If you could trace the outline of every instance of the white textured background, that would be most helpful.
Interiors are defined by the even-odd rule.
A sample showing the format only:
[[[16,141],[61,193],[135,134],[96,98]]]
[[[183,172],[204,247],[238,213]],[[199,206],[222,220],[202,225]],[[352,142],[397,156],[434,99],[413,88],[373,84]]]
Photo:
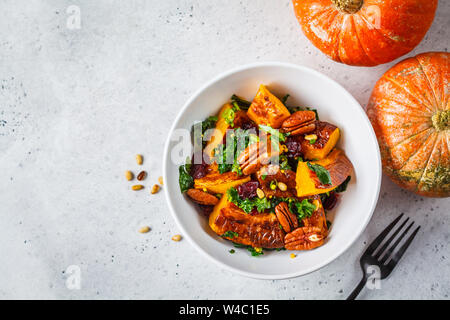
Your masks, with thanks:
[[[382,290],[365,291],[361,297],[369,299],[414,298],[448,299],[450,292],[449,216],[450,200],[422,198],[400,190],[384,176],[378,207],[366,231],[346,253],[325,268],[304,277],[280,281],[263,281],[244,278],[219,269],[196,252],[186,240],[176,243],[169,239],[178,231],[168,211],[163,192],[151,197],[146,191],[132,193],[122,174],[127,169],[138,170],[133,157],[137,153],[144,153],[149,186],[161,175],[161,156],[170,125],[186,99],[203,83],[227,69],[255,61],[276,60],[309,66],[337,80],[365,107],[375,80],[394,63],[373,68],[349,67],[330,61],[311,45],[303,35],[288,0],[221,1],[217,0],[87,1],[7,1],[1,0],[0,20],[0,298],[93,298],[296,299],[343,299],[360,280],[359,258],[365,247],[394,217],[403,212],[419,222],[423,227],[395,272],[382,285]],[[435,20],[424,41],[408,56],[427,51],[447,51],[449,46],[450,0],[441,0]],[[67,290],[65,270],[71,265],[82,268],[81,290]],[[71,30],[65,25],[69,15],[66,10],[72,4],[81,9],[81,29]],[[136,231],[146,223],[153,229],[143,236]]]

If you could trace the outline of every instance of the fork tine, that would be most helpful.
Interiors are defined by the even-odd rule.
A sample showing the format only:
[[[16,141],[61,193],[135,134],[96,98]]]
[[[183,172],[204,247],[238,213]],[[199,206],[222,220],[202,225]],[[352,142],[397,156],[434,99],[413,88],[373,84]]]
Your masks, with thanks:
[[[395,249],[401,241],[406,235],[414,223],[414,220],[398,238],[392,246],[388,249],[383,257],[380,261],[381,264],[383,265],[393,253]]]
[[[408,221],[410,217],[406,217],[408,218],[396,229],[392,235],[382,246],[374,257],[374,258],[378,260],[381,256],[382,254],[395,238],[400,231],[401,231]]]
[[[375,250],[381,243],[382,241],[402,217],[403,215],[403,213],[401,213],[391,224],[386,227],[383,231],[369,246],[366,250],[363,255],[367,254],[372,255]]]
[[[391,260],[387,265],[388,268],[393,269],[399,261],[413,240],[418,232],[421,226],[418,226],[406,241],[402,246],[394,255]]]

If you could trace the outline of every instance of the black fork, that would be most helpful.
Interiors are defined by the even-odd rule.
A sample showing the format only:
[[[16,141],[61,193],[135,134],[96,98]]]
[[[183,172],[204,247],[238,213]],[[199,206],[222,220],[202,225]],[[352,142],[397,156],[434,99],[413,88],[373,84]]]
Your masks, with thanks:
[[[398,251],[394,252],[396,248],[409,231],[413,225],[414,221],[411,222],[400,236],[394,241],[395,238],[407,223],[410,219],[408,218],[398,227],[395,230],[386,242],[381,246],[382,242],[401,219],[403,216],[403,212],[388,226],[383,231],[369,246],[363,254],[360,260],[360,262],[363,272],[363,278],[347,299],[348,300],[354,300],[366,284],[370,275],[366,273],[369,266],[377,266],[380,271],[380,278],[385,279],[393,270],[407,249],[421,227],[419,226],[415,229]],[[392,243],[393,243],[389,248],[387,247]]]

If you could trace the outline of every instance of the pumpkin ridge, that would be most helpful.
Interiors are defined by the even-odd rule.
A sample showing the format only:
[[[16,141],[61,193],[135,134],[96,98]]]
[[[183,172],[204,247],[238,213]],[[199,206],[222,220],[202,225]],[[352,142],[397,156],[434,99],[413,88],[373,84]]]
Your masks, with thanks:
[[[421,145],[417,149],[414,153],[412,153],[404,163],[398,170],[402,170],[416,154],[420,151],[421,151],[423,146],[429,138],[433,133],[433,132],[429,134]],[[417,134],[410,137],[404,140],[408,140],[420,134],[421,133],[417,133]],[[432,129],[433,128],[429,128],[427,129],[422,131],[422,133],[427,130]],[[395,148],[395,146],[391,148],[391,149]],[[398,146],[399,144],[395,145]]]
[[[383,102],[388,103],[391,107],[391,102],[407,108],[415,113],[424,113],[424,110],[420,109],[424,106],[423,105],[418,103],[415,104],[411,103],[405,104],[405,102],[400,100],[396,100],[396,96],[391,96],[387,97],[383,97]],[[418,114],[414,116],[418,118],[421,117],[427,118],[431,118],[434,112],[434,111],[429,110],[428,114],[424,115],[420,115]],[[383,107],[382,110],[387,112],[387,111],[391,109],[387,109]],[[417,102],[415,98],[413,97],[414,99],[415,100],[411,102]],[[395,104],[394,107],[395,109]]]
[[[436,134],[436,137],[432,148],[430,153],[423,171],[421,176],[418,181],[417,188],[418,191],[419,189],[420,183],[421,183],[424,176],[427,170],[431,157],[433,154],[434,150],[436,147],[439,136],[439,134]]]
[[[391,77],[385,75],[384,77],[389,81],[397,86],[403,90],[424,106],[432,113],[436,110],[432,109],[432,105],[431,105],[428,100],[428,103],[426,103],[420,99],[403,86],[401,85]]]
[[[435,109],[439,109],[437,100],[435,91],[432,85],[431,84],[430,80],[422,64],[418,58],[416,56],[415,58],[417,61],[419,66],[423,73],[426,80],[427,84],[429,88],[433,94],[433,98],[435,103]]]
[[[361,13],[358,13],[358,14],[365,23],[366,23],[370,30],[374,30],[381,35],[385,39],[395,43],[397,46],[398,42],[394,39],[392,38],[388,35],[383,32],[378,28],[376,28],[373,24],[368,21],[366,16],[365,16],[362,11]]]
[[[338,34],[336,36],[337,41],[336,42],[335,51],[338,62],[344,63],[340,56],[340,52],[341,38],[342,31],[343,27],[342,28],[343,23],[343,19],[337,22],[339,23],[340,21],[341,26],[340,26]],[[337,17],[342,18],[341,14],[338,11],[338,13],[334,18],[331,25],[332,26],[335,24]]]
[[[366,49],[361,40],[360,33],[360,27],[359,25],[355,23],[353,16],[352,17],[352,23],[354,24],[355,32],[356,30],[356,35],[358,39],[358,42],[363,52],[368,59],[369,60],[376,64],[379,63],[373,59],[368,53],[366,50]],[[365,21],[362,16],[363,15],[358,14],[358,18],[359,17],[364,21]]]
[[[391,109],[383,108],[382,107],[383,112],[388,114],[395,115],[400,117],[404,117],[404,115],[402,115],[402,111],[396,111]],[[408,115],[408,120],[409,118],[424,119],[429,119],[433,116],[431,115],[422,115],[416,114],[414,115]],[[390,99],[386,99],[387,102],[393,102],[398,103],[400,102]],[[414,112],[418,112],[420,111],[413,108],[410,108],[410,110],[413,110]]]
[[[414,138],[428,130],[433,129],[433,127],[429,127],[425,129],[412,135],[398,143],[397,143],[394,145],[390,146],[390,148],[394,148],[400,145],[409,140]],[[431,136],[431,133],[430,134]]]

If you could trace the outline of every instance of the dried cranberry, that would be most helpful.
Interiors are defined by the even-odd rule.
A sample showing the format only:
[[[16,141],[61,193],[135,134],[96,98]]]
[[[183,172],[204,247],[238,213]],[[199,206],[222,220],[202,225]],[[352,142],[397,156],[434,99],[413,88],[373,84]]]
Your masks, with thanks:
[[[338,196],[335,192],[331,192],[330,194],[323,203],[323,207],[325,210],[329,210],[333,209],[336,205],[337,204]]]
[[[208,164],[205,161],[203,157],[203,153],[193,154],[192,163],[193,163],[191,171],[191,176],[195,179],[203,178],[207,173]],[[199,158],[201,157],[201,163],[197,163]]]
[[[258,134],[259,130],[259,129],[255,122],[251,121],[245,122],[241,125],[241,129],[246,130],[250,130],[255,131],[255,134]]]
[[[256,196],[256,191],[259,186],[259,182],[255,181],[250,181],[248,182],[243,184],[237,187],[238,195],[239,193],[240,198],[245,199],[252,198]]]
[[[247,214],[254,216],[254,215],[258,215],[260,213],[258,212],[256,207],[255,207]]]
[[[285,155],[289,158],[296,158],[303,155],[302,153],[301,142],[303,138],[302,136],[288,136],[286,140],[285,144],[288,150]]]

